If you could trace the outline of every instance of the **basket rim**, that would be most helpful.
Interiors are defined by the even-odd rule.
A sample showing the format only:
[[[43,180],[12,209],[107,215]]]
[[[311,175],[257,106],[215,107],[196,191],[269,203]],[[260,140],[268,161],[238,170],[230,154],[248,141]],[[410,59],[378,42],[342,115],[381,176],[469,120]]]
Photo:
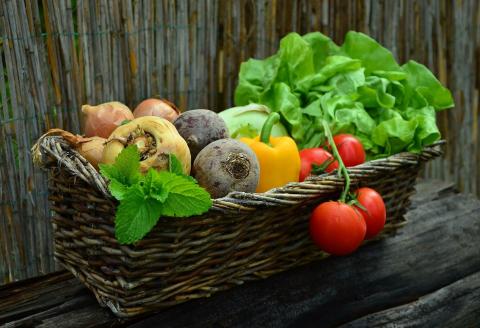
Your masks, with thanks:
[[[281,187],[272,189],[262,193],[253,193],[233,191],[221,198],[212,199],[212,208],[208,211],[235,212],[250,212],[262,207],[276,207],[297,205],[319,197],[323,194],[330,193],[341,190],[344,185],[344,178],[338,175],[338,170],[318,175],[311,175],[303,182],[291,182]],[[88,184],[95,187],[105,198],[116,201],[108,190],[108,180],[101,175],[89,162],[74,149],[60,136],[51,136],[43,135],[32,148],[34,162],[44,169],[64,168],[71,174],[81,179]],[[348,168],[352,184],[356,184],[363,179],[371,178],[380,174],[387,173],[404,166],[414,166],[430,160],[443,154],[442,146],[446,144],[446,140],[439,140],[431,145],[425,146],[420,153],[402,152],[383,158],[368,161],[356,166]],[[57,166],[51,164],[49,158],[55,158]]]

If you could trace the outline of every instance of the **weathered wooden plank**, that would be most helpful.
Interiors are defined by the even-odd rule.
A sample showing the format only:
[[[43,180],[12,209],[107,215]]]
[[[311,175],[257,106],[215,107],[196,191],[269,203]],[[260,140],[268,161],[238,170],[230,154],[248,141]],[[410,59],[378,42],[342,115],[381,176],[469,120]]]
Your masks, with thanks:
[[[445,327],[454,328],[475,327],[479,324],[480,302],[480,272],[478,272],[438,290],[430,294],[421,297],[416,301],[400,306],[366,316],[341,326],[342,328],[365,327],[386,327],[390,326],[395,327]]]
[[[361,318],[367,314],[398,307],[427,295],[416,304],[421,309],[438,289],[454,283],[447,291],[452,295],[465,295],[466,300],[476,300],[479,293],[469,289],[469,284],[478,284],[480,268],[480,259],[477,245],[480,237],[480,202],[472,197],[455,193],[449,184],[428,181],[419,184],[419,191],[414,200],[416,208],[408,213],[410,222],[399,234],[384,241],[367,245],[351,256],[324,260],[279,274],[262,281],[252,282],[215,295],[208,299],[196,300],[167,309],[149,318],[135,323],[134,327],[158,326],[177,327],[205,327],[216,326],[243,327],[316,326],[329,327]],[[108,311],[98,306],[94,297],[66,272],[0,288],[0,299],[7,301],[0,303],[0,323],[35,325],[47,327],[108,326],[124,325],[133,323],[117,321]],[[464,313],[466,319],[480,320],[480,313],[468,310],[468,303],[457,299],[455,308],[459,314]],[[440,298],[433,296],[439,307],[453,297]],[[465,278],[473,274],[475,279]],[[436,294],[442,296],[445,290]]]
[[[423,204],[428,202],[446,197],[458,192],[453,183],[439,180],[430,180],[418,179],[417,182],[415,195],[412,198],[412,202],[410,206],[410,210],[414,209]]]
[[[70,273],[64,271],[60,273],[54,273],[41,278],[35,278],[14,283],[0,287],[1,308],[0,315],[0,323],[12,321],[16,318],[26,317],[31,313],[36,313],[40,312],[44,309],[53,308],[61,304],[80,292],[84,293],[85,289],[76,281]]]
[[[113,327],[123,325],[124,321],[114,317],[111,312],[99,306],[95,298],[77,279],[68,272],[63,271],[14,283],[0,287],[0,297],[2,301],[0,305],[0,327],[10,326],[63,327],[102,327],[106,325]],[[138,318],[128,322],[137,322]]]
[[[19,323],[20,326],[28,327],[51,328],[55,328],[60,326],[65,327],[114,327],[112,326],[122,327],[121,320],[113,319],[107,311],[97,312],[98,306],[97,304],[91,302],[91,297],[88,295],[84,295],[71,300],[66,301],[54,309],[43,312],[41,317],[34,316],[26,318]],[[63,313],[61,324],[58,323],[58,319],[54,314],[61,310]]]

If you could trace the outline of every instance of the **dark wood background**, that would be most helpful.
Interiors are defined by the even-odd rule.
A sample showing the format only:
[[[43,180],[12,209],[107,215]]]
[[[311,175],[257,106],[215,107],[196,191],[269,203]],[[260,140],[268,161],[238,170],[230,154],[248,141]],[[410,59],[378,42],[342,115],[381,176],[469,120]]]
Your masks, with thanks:
[[[59,127],[76,132],[81,132],[80,106],[85,103],[93,104],[116,99],[134,107],[141,99],[156,94],[171,99],[183,109],[204,108],[220,111],[231,106],[240,62],[252,57],[262,58],[276,51],[279,39],[290,31],[306,32],[319,30],[341,43],[347,30],[358,30],[369,34],[390,49],[401,63],[412,58],[430,67],[442,82],[452,90],[456,103],[455,109],[439,113],[439,125],[448,145],[445,157],[428,166],[424,175],[454,182],[462,191],[480,194],[479,107],[480,63],[480,6],[477,0],[450,0],[394,1],[366,0],[361,1],[333,0],[314,1],[304,0],[240,0],[178,0],[174,1],[84,0],[1,0],[0,8],[0,284],[54,271],[45,174],[32,166],[29,150],[40,134],[50,127]]]

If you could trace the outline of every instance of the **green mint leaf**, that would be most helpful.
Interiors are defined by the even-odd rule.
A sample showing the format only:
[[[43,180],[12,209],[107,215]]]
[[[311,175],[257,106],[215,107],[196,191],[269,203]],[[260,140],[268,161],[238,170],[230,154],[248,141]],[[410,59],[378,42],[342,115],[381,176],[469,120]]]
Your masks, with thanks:
[[[125,182],[130,185],[137,183],[140,180],[141,176],[139,171],[140,167],[140,154],[136,145],[130,145],[123,149],[117,157],[114,165],[117,167],[119,173],[125,178]]]
[[[150,197],[162,203],[162,204],[165,202],[169,195],[169,192],[163,189],[155,189],[155,193],[151,194]]]
[[[168,191],[165,189],[161,180],[161,175],[154,169],[150,168],[145,176],[143,183],[143,189],[146,195],[159,201],[162,203],[165,201],[168,196]]]
[[[161,216],[185,217],[202,214],[209,210],[212,205],[212,201],[209,193],[204,189],[199,186],[188,177],[183,176],[179,176],[169,172],[160,172],[159,176],[164,189],[168,192],[168,196],[164,202],[161,209]]]
[[[115,235],[117,240],[122,244],[131,244],[143,238],[156,224],[161,214],[162,204],[157,200],[146,195],[140,184],[136,184],[128,188],[124,195],[124,199],[121,200],[116,212],[115,225]]]
[[[180,175],[184,175],[185,173],[183,170],[181,162],[178,159],[174,154],[169,154],[169,172],[171,172]]]
[[[194,183],[198,184],[197,180],[190,176],[185,174],[181,163],[178,159],[174,154],[169,154],[169,172],[177,174],[182,176]]]
[[[183,177],[189,181],[197,185],[198,185],[198,181],[194,178],[192,176],[188,176],[184,175]]]
[[[112,195],[113,196],[118,200],[120,200],[124,199],[124,196],[128,188],[129,187],[125,185],[118,181],[114,179],[112,179],[109,184],[108,187],[108,188]]]
[[[130,145],[122,150],[116,159],[114,164],[100,164],[100,173],[111,181],[115,180],[122,184],[128,186],[132,185],[136,183],[140,180],[141,176],[139,171],[140,165],[140,155],[136,146],[137,145]]]
[[[101,175],[111,181],[113,180],[122,179],[122,178],[117,168],[114,164],[99,164],[100,171]]]
[[[138,183],[142,186],[142,187],[146,195],[150,195],[152,191],[153,184],[156,177],[156,170],[149,168],[146,175],[144,176],[143,180]]]

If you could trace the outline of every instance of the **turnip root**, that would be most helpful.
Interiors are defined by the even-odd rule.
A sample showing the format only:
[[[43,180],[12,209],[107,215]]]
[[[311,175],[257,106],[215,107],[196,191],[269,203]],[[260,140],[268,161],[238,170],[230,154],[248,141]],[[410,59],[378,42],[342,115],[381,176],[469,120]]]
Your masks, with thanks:
[[[199,152],[206,146],[212,142],[219,139],[228,138],[228,130],[226,125],[222,118],[212,111],[204,109],[198,109],[194,110],[190,110],[183,113],[175,120],[174,124],[180,134],[186,141],[190,150],[192,160],[192,164]]]
[[[239,141],[232,139],[223,139],[212,142],[200,151],[194,162],[194,176],[197,180],[200,186],[204,187],[214,198],[220,198],[232,191],[255,192],[259,179],[259,164],[255,153],[246,145]]]
[[[182,165],[185,174],[189,175],[191,167],[191,161],[190,152],[186,142],[178,133],[174,125],[167,120],[158,117],[150,116],[145,116],[133,120],[121,126],[114,130],[108,139],[102,157],[102,163],[110,164],[114,162],[119,153],[128,145],[135,144],[140,152],[140,169],[144,174],[151,167],[157,170],[166,170],[169,166],[169,154],[174,154]]]

